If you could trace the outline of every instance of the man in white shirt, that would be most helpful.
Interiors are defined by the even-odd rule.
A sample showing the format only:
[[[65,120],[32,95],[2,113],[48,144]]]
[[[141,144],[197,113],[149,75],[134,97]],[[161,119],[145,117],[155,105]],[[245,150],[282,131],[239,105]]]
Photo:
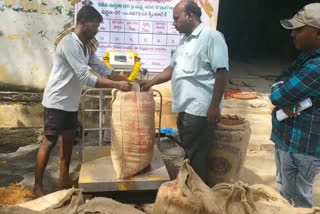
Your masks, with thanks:
[[[129,91],[131,88],[131,83],[117,75],[113,74],[111,69],[107,67],[103,61],[99,59],[95,53],[96,49],[93,42],[95,36],[98,31],[98,28],[103,19],[97,10],[90,6],[83,6],[77,14],[77,23],[74,30],[64,34],[58,41],[54,57],[53,64],[49,80],[45,89],[42,103],[44,107],[44,127],[45,137],[37,155],[37,162],[35,174],[35,183],[33,191],[36,197],[44,196],[43,187],[43,174],[46,167],[51,150],[58,141],[58,139],[62,139],[60,146],[60,169],[59,186],[63,188],[72,187],[72,181],[69,175],[69,168],[77,121],[77,113],[80,100],[82,87],[85,85],[92,87],[103,88],[116,88],[122,91]],[[110,80],[94,76],[89,70],[91,68],[100,75],[110,76]]]
[[[147,90],[154,85],[162,83],[171,80],[173,98],[172,101],[172,111],[178,114],[177,124],[182,147],[186,153],[186,157],[197,174],[206,182],[208,173],[208,156],[213,140],[214,127],[220,119],[221,102],[223,98],[229,66],[228,57],[228,49],[223,35],[218,31],[209,29],[205,24],[201,22],[201,10],[199,6],[191,0],[183,0],[176,5],[173,12],[174,26],[181,33],[185,34],[177,47],[169,65],[165,70],[150,81],[141,82],[142,90]]]

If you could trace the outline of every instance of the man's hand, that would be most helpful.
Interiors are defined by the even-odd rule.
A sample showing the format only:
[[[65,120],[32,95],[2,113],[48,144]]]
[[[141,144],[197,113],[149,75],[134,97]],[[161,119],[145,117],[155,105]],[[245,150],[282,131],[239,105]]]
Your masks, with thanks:
[[[147,80],[149,81],[141,81],[140,85],[141,89],[141,91],[149,91],[149,90],[153,85],[151,81],[152,80]]]
[[[300,109],[301,109],[299,105],[297,103],[296,105],[288,106],[289,107],[284,107],[282,108],[285,114],[286,114],[290,117],[298,117],[296,116],[300,115]]]
[[[117,84],[116,88],[122,91],[127,92],[125,91],[130,91],[132,87],[132,84],[130,82],[124,81],[118,81],[116,82]]]
[[[173,72],[173,67],[168,66],[168,67],[164,69],[164,71],[159,74],[151,80],[145,81],[141,81],[140,84],[141,91],[149,91],[149,90],[152,86],[166,82],[170,80]]]
[[[208,123],[209,125],[214,127],[220,120],[221,113],[220,106],[220,105],[223,95],[226,86],[227,78],[227,70],[224,68],[220,68],[216,70],[215,82],[212,98],[210,106],[208,110],[207,117]]]
[[[128,81],[127,78],[119,74],[121,73],[119,72],[112,71],[111,75],[107,78],[114,81]]]
[[[208,124],[211,126],[215,127],[218,122],[220,121],[221,113],[220,108],[219,106],[215,106],[211,105],[208,110],[207,116]]]

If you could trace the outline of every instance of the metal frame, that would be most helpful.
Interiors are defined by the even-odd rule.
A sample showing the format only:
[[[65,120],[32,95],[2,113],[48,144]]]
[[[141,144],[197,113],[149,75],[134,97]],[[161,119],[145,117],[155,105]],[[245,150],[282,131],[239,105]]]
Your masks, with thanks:
[[[96,192],[121,191],[148,190],[157,190],[161,184],[170,180],[170,177],[157,146],[155,146],[152,160],[149,166],[144,170],[130,178],[117,180],[114,179],[114,170],[110,154],[111,154],[111,145],[106,146],[102,145],[103,136],[103,132],[112,128],[103,128],[105,117],[104,113],[112,112],[111,111],[110,107],[104,105],[105,99],[111,99],[112,95],[106,95],[106,92],[111,92],[111,89],[87,89],[83,94],[81,114],[83,119],[82,148],[82,162],[79,179],[79,187],[83,189],[85,193]],[[87,128],[85,122],[85,112],[99,112],[99,128]],[[85,146],[85,131],[99,131],[99,146]],[[158,127],[155,127],[155,133],[158,132],[157,140],[159,145],[160,139],[160,134],[162,110],[162,96],[160,92],[154,89],[154,96],[159,97],[160,99],[160,106],[155,109],[159,114],[159,120]],[[86,97],[89,96],[94,97],[99,99],[99,109],[86,109],[85,106]],[[91,92],[98,92],[98,95],[90,95]]]
[[[104,104],[104,100],[107,99],[112,99],[112,95],[106,95],[106,92],[110,92],[114,89],[108,88],[101,88],[103,89],[95,88],[91,88],[85,90],[82,95],[81,104],[81,109],[82,129],[83,127],[82,136],[82,147],[86,146],[85,145],[85,132],[88,131],[99,131],[99,146],[102,146],[103,134],[104,131],[111,130],[111,128],[103,128],[103,127],[105,120],[103,116],[106,116],[103,114],[105,111],[105,115],[107,112],[111,113],[111,109],[105,106]],[[99,112],[99,128],[86,128],[85,119],[85,112]],[[157,133],[158,134],[157,139],[158,145],[160,142],[160,130],[161,126],[162,108],[162,94],[157,90],[153,90],[154,94],[154,97],[159,96],[160,100],[160,102],[159,109],[155,108],[155,112],[159,112],[159,120],[158,127],[155,127],[155,133]],[[92,97],[99,98],[99,108],[97,109],[86,109],[85,106],[85,98],[90,96]],[[98,96],[94,95],[90,95],[90,92],[99,92]]]

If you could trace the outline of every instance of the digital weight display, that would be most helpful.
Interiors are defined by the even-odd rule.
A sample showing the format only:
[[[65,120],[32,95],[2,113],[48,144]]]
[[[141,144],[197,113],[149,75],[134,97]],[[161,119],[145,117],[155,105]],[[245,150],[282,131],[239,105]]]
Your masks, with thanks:
[[[116,55],[115,54],[114,59],[116,62],[126,63],[127,62],[127,58],[126,55]]]

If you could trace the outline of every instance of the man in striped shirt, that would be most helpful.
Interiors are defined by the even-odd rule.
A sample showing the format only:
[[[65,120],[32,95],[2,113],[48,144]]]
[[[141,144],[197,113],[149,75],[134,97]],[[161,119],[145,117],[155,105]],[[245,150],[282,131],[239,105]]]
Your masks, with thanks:
[[[208,170],[208,154],[211,149],[213,128],[220,118],[220,106],[226,83],[226,73],[229,68],[228,61],[228,50],[223,35],[219,32],[215,30],[211,30],[202,23],[200,19],[201,15],[201,9],[197,4],[190,0],[183,0],[176,5],[173,12],[174,25],[177,30],[185,35],[179,44],[172,58],[169,66],[160,74],[151,80],[147,81],[141,83],[142,90],[147,90],[154,85],[162,83],[171,80],[172,86],[173,98],[172,111],[178,114],[177,124],[182,146],[186,154],[186,158],[190,160],[190,164],[198,175],[206,182]]]
[[[277,183],[280,193],[290,202],[299,207],[312,207],[312,187],[314,180],[320,169],[320,66],[320,3],[314,3],[306,6],[295,15],[292,19],[281,21],[282,26],[287,29],[292,29],[291,35],[294,41],[295,47],[302,52],[294,63],[285,71],[281,74],[271,89],[270,100],[275,106],[272,116],[272,132],[271,139],[276,145],[275,156],[277,168]],[[306,109],[302,111],[297,103],[309,97],[312,101],[312,107]],[[276,116],[276,111],[282,108],[289,118],[278,122]]]

